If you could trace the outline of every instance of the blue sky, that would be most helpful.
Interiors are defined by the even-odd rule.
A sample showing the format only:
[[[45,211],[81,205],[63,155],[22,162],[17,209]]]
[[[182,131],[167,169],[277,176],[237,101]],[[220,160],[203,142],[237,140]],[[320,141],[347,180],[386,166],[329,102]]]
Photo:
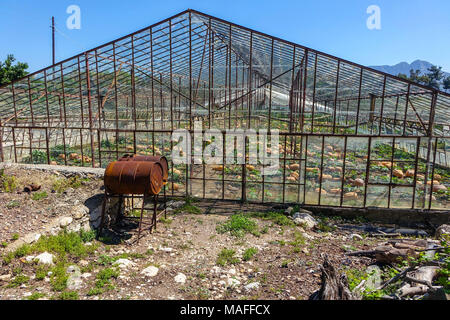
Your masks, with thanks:
[[[130,0],[126,1],[110,0],[1,0],[0,13],[0,61],[9,53],[14,54],[18,60],[29,63],[31,72],[41,69],[51,64],[51,15],[55,16],[58,30],[56,51],[57,61],[64,59],[152,24],[186,9],[190,8],[275,36],[352,61],[365,65],[395,64],[404,61],[411,62],[417,59],[425,60],[441,66],[450,73],[450,0],[317,0],[313,1],[297,0],[292,1],[280,0],[165,0]],[[67,30],[66,21],[69,16],[66,12],[68,5],[78,5],[81,9],[81,30]],[[378,5],[381,10],[381,30],[369,30],[366,26],[366,21],[369,16],[365,11],[369,5]]]

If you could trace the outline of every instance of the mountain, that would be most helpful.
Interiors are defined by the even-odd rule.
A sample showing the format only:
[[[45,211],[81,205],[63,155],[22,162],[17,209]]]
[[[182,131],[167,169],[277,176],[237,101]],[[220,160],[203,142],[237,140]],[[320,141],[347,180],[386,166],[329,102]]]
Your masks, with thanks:
[[[417,60],[409,64],[406,62],[402,62],[393,66],[386,65],[378,66],[371,66],[371,68],[390,74],[397,76],[400,73],[404,74],[408,76],[410,75],[410,69],[416,70],[420,70],[422,74],[428,73],[428,68],[430,68],[433,64],[429,62],[421,60]],[[450,73],[444,71],[444,76],[446,77],[450,76]]]

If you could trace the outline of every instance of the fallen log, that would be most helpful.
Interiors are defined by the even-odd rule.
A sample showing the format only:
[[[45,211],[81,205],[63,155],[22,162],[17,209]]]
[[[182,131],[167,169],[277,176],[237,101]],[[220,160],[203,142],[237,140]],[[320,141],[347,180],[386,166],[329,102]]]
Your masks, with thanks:
[[[440,287],[433,287],[432,283],[438,272],[439,268],[434,266],[422,266],[416,270],[411,272],[411,275],[406,275],[405,280],[410,282],[401,287],[398,291],[398,294],[401,298],[410,296],[427,294],[425,293],[436,291]]]

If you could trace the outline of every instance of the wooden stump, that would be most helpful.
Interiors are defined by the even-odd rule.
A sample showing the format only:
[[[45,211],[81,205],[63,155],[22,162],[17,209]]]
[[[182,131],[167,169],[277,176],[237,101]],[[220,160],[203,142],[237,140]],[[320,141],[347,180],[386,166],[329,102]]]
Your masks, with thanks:
[[[324,262],[321,268],[322,273],[321,278],[321,288],[310,296],[308,300],[357,300],[357,298],[353,295],[348,287],[348,283],[345,274],[339,276],[335,268],[331,263],[326,255],[324,257]]]

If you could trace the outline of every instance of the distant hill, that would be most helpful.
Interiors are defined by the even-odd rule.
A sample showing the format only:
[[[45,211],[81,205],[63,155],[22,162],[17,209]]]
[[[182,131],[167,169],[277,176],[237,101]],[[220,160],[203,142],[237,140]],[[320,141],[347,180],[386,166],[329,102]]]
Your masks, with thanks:
[[[410,71],[411,69],[416,70],[420,70],[422,74],[426,74],[428,72],[428,68],[430,68],[433,64],[429,62],[421,60],[417,60],[409,64],[406,62],[402,62],[393,66],[386,65],[378,66],[371,66],[371,68],[396,76],[400,73],[405,74],[409,77]],[[444,71],[445,77],[450,76],[450,73]]]

